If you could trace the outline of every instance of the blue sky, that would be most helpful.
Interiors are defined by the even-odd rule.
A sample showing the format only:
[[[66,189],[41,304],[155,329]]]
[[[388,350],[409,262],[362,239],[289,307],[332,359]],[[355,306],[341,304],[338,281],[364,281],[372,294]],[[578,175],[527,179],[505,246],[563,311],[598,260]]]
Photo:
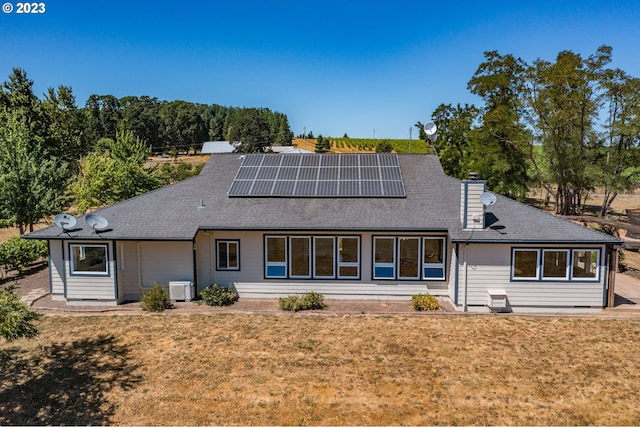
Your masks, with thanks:
[[[640,77],[640,0],[594,1],[527,1],[287,0],[143,1],[45,0],[45,14],[16,14],[17,1],[9,0],[15,11],[0,14],[0,80],[5,82],[13,67],[24,68],[35,83],[35,94],[42,95],[48,87],[71,86],[80,107],[91,94],[133,95],[239,107],[265,107],[287,114],[293,133],[313,131],[315,135],[390,138],[409,138],[409,128],[418,121],[426,122],[440,103],[479,103],[465,86],[483,59],[483,52],[493,50],[517,56],[529,62],[538,58],[553,61],[558,52],[568,49],[587,57],[603,44],[613,46],[613,66]]]

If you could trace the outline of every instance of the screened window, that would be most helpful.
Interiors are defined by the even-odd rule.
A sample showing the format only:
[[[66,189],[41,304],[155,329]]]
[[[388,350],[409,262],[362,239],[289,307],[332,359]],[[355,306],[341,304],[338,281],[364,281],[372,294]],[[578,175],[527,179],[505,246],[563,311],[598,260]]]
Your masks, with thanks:
[[[239,270],[239,241],[216,240],[217,254],[217,270]]]
[[[433,280],[445,280],[445,238],[436,238],[428,237],[423,239],[423,278]]]
[[[599,251],[595,250],[573,250],[572,256],[573,260],[572,265],[572,277],[575,279],[591,279],[596,280],[598,279]]]
[[[396,274],[395,268],[396,268],[395,238],[391,237],[374,237],[374,264],[373,268],[374,274],[373,273],[374,279],[394,279]]]
[[[568,270],[569,250],[543,250],[543,258],[542,279],[568,279]]]
[[[277,237],[267,237],[265,242],[266,250],[265,276],[268,278],[285,278],[287,275],[287,262],[286,237]]]
[[[360,241],[359,237],[338,237],[338,278],[359,278],[360,274]]]
[[[314,237],[314,278],[333,278],[335,275],[335,267],[334,258],[335,250],[334,245],[335,239],[332,237]]]
[[[539,250],[533,250],[515,249],[513,255],[513,278],[520,279],[537,279],[538,275],[538,260]]]
[[[307,278],[311,277],[311,237],[290,237],[290,276],[293,278]]]
[[[402,237],[398,239],[399,265],[399,279],[411,279],[415,280],[419,278],[420,274],[420,239],[416,237]]]
[[[108,275],[108,249],[107,245],[70,245],[71,259],[71,274],[104,275]]]

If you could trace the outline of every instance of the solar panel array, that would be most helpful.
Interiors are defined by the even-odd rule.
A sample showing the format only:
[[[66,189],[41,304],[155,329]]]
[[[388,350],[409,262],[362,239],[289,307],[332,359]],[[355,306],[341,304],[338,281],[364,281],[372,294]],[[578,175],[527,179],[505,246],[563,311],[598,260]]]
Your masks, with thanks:
[[[227,194],[231,197],[406,197],[398,157],[394,154],[285,154],[280,155],[268,154],[247,154],[244,158]]]

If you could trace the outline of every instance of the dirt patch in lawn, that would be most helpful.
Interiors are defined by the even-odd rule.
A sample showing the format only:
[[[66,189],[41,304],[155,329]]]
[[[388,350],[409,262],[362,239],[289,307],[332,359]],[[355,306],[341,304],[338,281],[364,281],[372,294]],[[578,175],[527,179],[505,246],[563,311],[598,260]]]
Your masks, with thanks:
[[[640,358],[640,321],[631,319],[537,318],[522,316],[358,316],[328,317],[221,314],[217,315],[166,316],[162,315],[45,317],[41,324],[42,334],[34,340],[0,344],[5,355],[0,375],[0,424],[223,425],[489,425],[640,425]]]

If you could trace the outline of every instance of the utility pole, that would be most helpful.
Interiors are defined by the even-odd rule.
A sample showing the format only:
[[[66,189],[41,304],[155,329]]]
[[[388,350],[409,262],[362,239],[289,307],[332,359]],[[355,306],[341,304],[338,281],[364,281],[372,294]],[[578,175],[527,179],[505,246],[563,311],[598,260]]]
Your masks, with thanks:
[[[306,126],[304,126],[303,129],[303,135],[304,149],[306,152]]]
[[[409,130],[409,153],[411,153],[411,148],[412,132],[412,127],[410,127]]]

